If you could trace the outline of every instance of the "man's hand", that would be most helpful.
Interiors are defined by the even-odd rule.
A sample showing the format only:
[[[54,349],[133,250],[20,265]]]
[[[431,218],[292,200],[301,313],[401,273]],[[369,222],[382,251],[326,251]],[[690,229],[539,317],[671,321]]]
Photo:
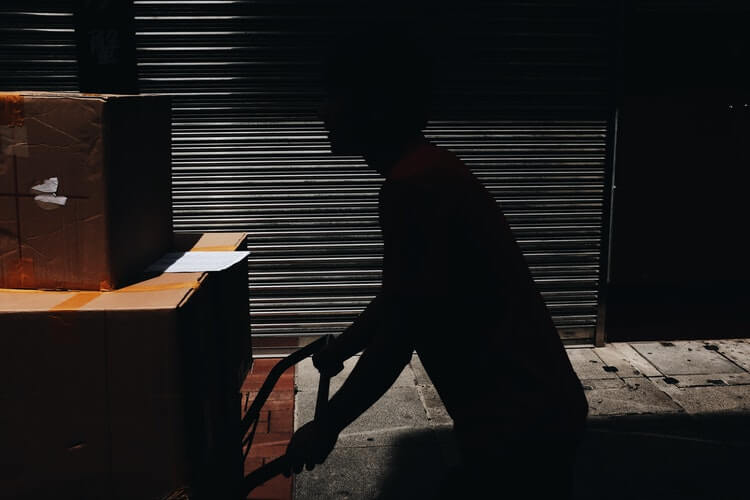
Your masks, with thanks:
[[[296,431],[287,448],[286,455],[289,460],[289,468],[283,473],[288,478],[292,473],[296,474],[302,472],[303,465],[308,471],[313,469],[316,465],[323,463],[333,449],[338,438],[338,434],[332,431],[318,421],[314,420],[306,424]]]
[[[333,377],[343,370],[344,366],[341,357],[335,347],[335,339],[333,342],[321,350],[312,357],[313,364],[321,374],[330,378]]]

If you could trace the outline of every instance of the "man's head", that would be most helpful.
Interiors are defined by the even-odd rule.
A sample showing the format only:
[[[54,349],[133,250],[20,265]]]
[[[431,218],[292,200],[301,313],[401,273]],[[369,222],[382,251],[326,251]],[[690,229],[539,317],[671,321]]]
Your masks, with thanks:
[[[337,37],[326,61],[323,75],[326,98],[320,113],[328,130],[333,153],[345,155],[362,155],[371,152],[374,148],[395,147],[419,135],[427,121],[430,96],[430,67],[427,56],[418,49],[418,44],[409,35],[371,28],[360,32],[351,32]]]

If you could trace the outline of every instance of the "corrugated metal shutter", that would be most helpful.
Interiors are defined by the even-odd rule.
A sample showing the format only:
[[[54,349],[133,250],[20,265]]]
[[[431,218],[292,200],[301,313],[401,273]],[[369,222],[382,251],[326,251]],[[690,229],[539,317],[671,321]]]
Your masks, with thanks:
[[[32,1],[4,0],[0,5],[0,77],[0,90],[10,91],[17,90],[33,90],[78,91],[75,41],[72,2],[64,0]]]
[[[382,181],[358,159],[330,156],[323,128],[314,113],[321,94],[315,80],[319,54],[337,3],[318,1],[202,1],[136,0],[136,31],[141,91],[171,94],[174,102],[173,162],[175,225],[178,230],[224,231],[240,230],[249,232],[251,312],[256,354],[285,345],[297,345],[298,337],[340,332],[372,298],[379,288],[382,244],[377,223],[377,192]],[[461,7],[452,41],[438,49],[447,52],[428,136],[465,159],[501,202],[564,338],[592,340],[596,321],[608,111],[609,3],[577,0],[565,2],[483,2]]]

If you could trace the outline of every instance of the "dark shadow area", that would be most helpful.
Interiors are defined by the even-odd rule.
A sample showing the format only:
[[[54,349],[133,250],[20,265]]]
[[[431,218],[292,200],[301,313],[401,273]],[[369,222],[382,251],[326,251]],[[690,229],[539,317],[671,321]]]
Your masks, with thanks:
[[[574,493],[573,498],[579,500],[600,499],[677,500],[691,499],[712,500],[743,498],[747,488],[746,470],[750,441],[750,416],[742,413],[717,413],[697,416],[685,415],[647,415],[592,418],[578,453],[573,473]],[[440,451],[439,443],[450,443],[453,438],[449,428],[416,432],[397,441],[388,469],[376,492],[366,498],[384,499],[435,498],[442,479],[452,471]],[[514,498],[504,495],[502,484],[496,484],[494,491],[487,491],[487,498]]]
[[[409,434],[398,440],[393,448],[393,453],[390,464],[380,481],[375,492],[366,492],[367,498],[392,499],[420,498],[425,499],[437,498],[442,480],[446,475],[451,473],[451,462],[447,460],[441,447],[441,443],[450,444],[455,448],[455,440],[449,427],[438,429],[422,429]]]
[[[689,340],[743,338],[747,337],[749,327],[747,312],[750,308],[749,282],[715,281],[711,283],[658,284],[653,283],[646,287],[636,284],[612,285],[608,293],[607,308],[607,335],[610,342],[621,342],[643,340]]]
[[[611,273],[606,308],[606,332],[608,341],[653,340],[742,337],[747,335],[750,271],[746,257],[748,248],[737,228],[746,225],[746,203],[742,178],[750,153],[746,140],[750,126],[749,86],[750,76],[747,66],[730,62],[748,59],[750,40],[743,28],[750,18],[747,2],[724,1],[684,3],[624,2],[622,16],[622,80],[618,94],[619,119],[614,175],[610,269]]]
[[[743,414],[714,414],[697,417],[681,415],[635,416],[592,420],[585,439],[579,450],[574,477],[575,499],[658,499],[662,500],[693,499],[720,499],[741,498],[746,486],[745,473],[750,433],[747,428],[748,416]]]

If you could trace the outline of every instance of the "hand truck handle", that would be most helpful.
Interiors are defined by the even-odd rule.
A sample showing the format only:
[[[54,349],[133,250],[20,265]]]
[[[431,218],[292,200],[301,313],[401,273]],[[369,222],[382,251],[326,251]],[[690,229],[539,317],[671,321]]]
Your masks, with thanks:
[[[293,365],[314,354],[329,344],[334,339],[330,334],[317,340],[305,347],[289,355],[274,366],[258,393],[242,422],[242,437],[246,434],[259,414],[262,407],[282,373]],[[264,465],[243,478],[243,500],[254,489],[276,476],[285,472],[289,468],[287,455],[284,455]],[[324,418],[328,403],[330,386],[330,377],[326,376],[321,373],[319,381],[315,412],[315,419]]]

